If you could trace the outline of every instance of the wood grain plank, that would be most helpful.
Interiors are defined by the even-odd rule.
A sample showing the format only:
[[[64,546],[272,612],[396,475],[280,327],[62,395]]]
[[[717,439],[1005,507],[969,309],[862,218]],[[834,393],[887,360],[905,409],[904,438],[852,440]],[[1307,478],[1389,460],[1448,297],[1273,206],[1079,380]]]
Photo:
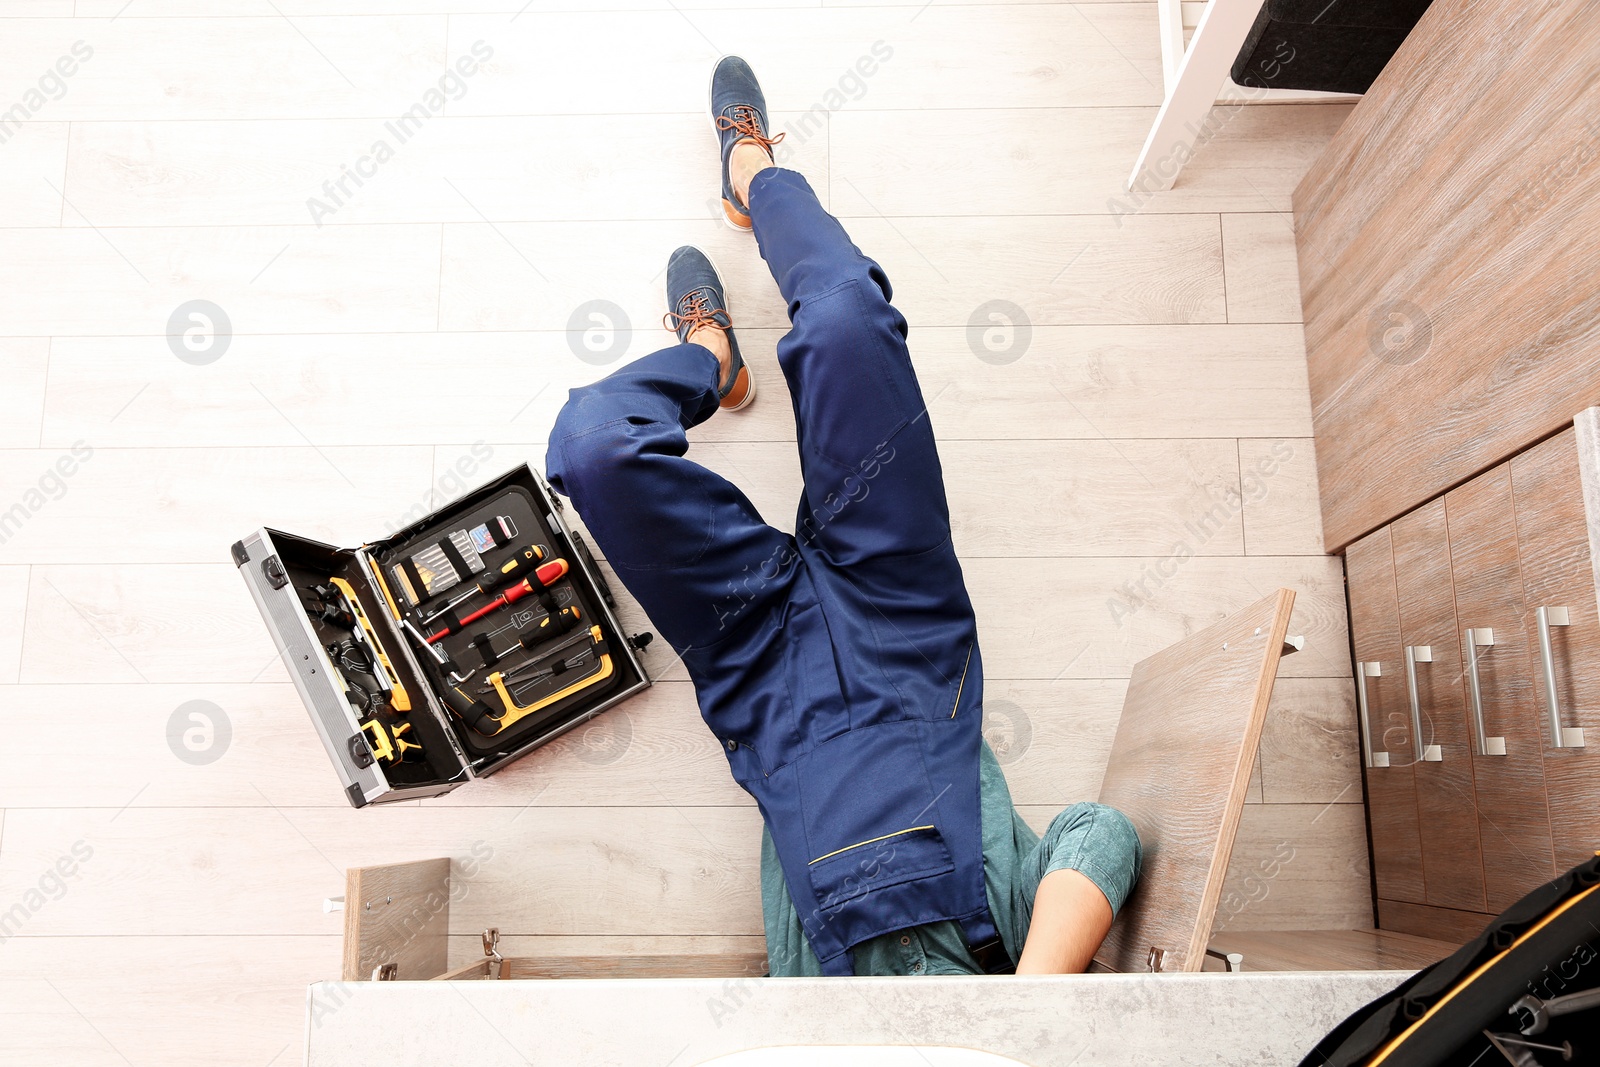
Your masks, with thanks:
[[[240,18],[177,19],[132,17],[116,18],[76,27],[51,19],[6,19],[6,34],[0,41],[0,68],[14,73],[10,84],[0,87],[0,99],[15,100],[80,37],[94,52],[68,82],[69,92],[49,103],[49,120],[244,118],[398,116],[419,101],[460,51],[445,52],[445,15],[303,18],[291,22],[261,7]],[[172,43],[183,40],[185,63],[172,63]]]
[[[1600,27],[1600,12],[1584,6],[1502,3],[1432,6],[1303,184],[1296,200],[1312,396],[1317,420],[1325,531],[1331,549],[1487,468],[1559,427],[1594,396],[1596,381],[1589,353],[1600,330],[1600,310],[1578,264],[1592,260],[1600,177],[1586,162],[1599,151],[1592,122],[1600,97],[1591,43]],[[1470,61],[1446,62],[1455,53],[1470,53]],[[1541,88],[1530,100],[1530,78]]]
[[[0,227],[56,226],[62,221],[63,204],[59,192],[67,167],[68,124],[64,122],[30,121],[16,123],[13,116],[0,131],[0,202]],[[33,63],[42,70],[50,64],[48,60]]]
[[[528,0],[283,0],[274,4],[288,16],[345,15],[404,15],[498,13],[510,16],[528,9]],[[140,7],[146,17],[180,18],[259,15],[262,9],[250,0],[147,0],[141,0]],[[590,5],[579,0],[539,0],[538,12],[579,11],[600,15],[632,11],[671,10],[671,0],[604,0]],[[696,0],[694,9],[716,10],[750,7],[819,7],[821,0]],[[116,14],[121,0],[78,0],[78,17],[110,17]]]
[[[1314,440],[1309,438],[1281,439],[1241,439],[1237,442],[1244,500],[1243,513],[1246,553],[1250,555],[1320,554],[1321,550],[1320,514],[1318,508]]]
[[[390,120],[375,118],[92,122],[75,124],[67,181],[81,218],[69,212],[68,225],[161,226],[180,218],[186,226],[338,226],[436,222],[715,219],[723,217],[714,175],[704,165],[713,145],[706,118],[686,102],[681,115],[617,115],[607,119],[608,135],[653,168],[647,182],[632,168],[599,166],[588,152],[507,151],[507,145],[579,144],[593,131],[593,117],[576,115],[467,117],[439,114],[401,143]],[[795,145],[787,165],[824,181],[829,171],[827,137],[812,137]],[[770,118],[776,129],[799,121],[800,115],[774,109]],[[357,185],[344,175],[358,166],[377,172]],[[64,158],[64,139],[51,178],[59,184]],[[55,225],[59,199],[46,204]],[[6,188],[7,170],[0,167],[0,191]]]
[[[1213,937],[1210,947],[1221,952],[1239,952],[1245,956],[1244,968],[1250,971],[1333,970],[1420,970],[1449,956],[1458,946],[1449,942],[1393,931],[1358,929],[1354,930],[1314,930],[1271,932],[1231,931]]]
[[[375,969],[393,964],[396,969],[395,980],[427,980],[445,972],[447,965],[452,862],[448,857],[355,868],[346,871],[342,972],[343,982],[370,980]]]
[[[1364,768],[1370,839],[1378,895],[1418,903],[1425,901],[1425,892],[1416,774],[1412,760],[1410,718],[1407,710],[1392,536],[1388,526],[1350,545],[1345,551],[1352,637],[1357,671],[1367,663],[1376,663],[1379,675],[1365,678],[1369,730],[1373,751],[1384,754],[1383,765]]]
[[[1585,729],[1587,745],[1582,749],[1552,747],[1547,724],[1548,704],[1541,685],[1534,685],[1535,721],[1530,740],[1542,753],[1556,871],[1566,871],[1600,850],[1600,810],[1594,802],[1594,785],[1600,772],[1600,648],[1595,635],[1600,632],[1583,484],[1574,432],[1570,429],[1515,458],[1509,466],[1522,582],[1523,628],[1529,636],[1525,669],[1530,677],[1540,678],[1536,611],[1539,606],[1565,606],[1569,612],[1570,626],[1550,628],[1556,687],[1565,726]]]
[[[1337,804],[1247,804],[1242,814],[1212,926],[1213,931],[1345,929],[1372,925],[1372,903],[1363,805],[1349,797]]]
[[[34,513],[0,549],[0,559],[44,564],[96,559],[103,563],[203,563],[226,558],[227,545],[264,524],[336,545],[356,545],[403,524],[397,521],[412,501],[428,498],[433,458],[428,448],[313,447],[247,448],[96,449],[86,458],[79,454],[64,472],[60,494]],[[54,450],[0,450],[0,498],[19,496],[60,458]],[[218,493],[217,486],[250,486],[249,494]],[[256,400],[269,411],[274,407],[269,395]],[[296,415],[279,406],[279,416],[297,421]]]
[[[1349,112],[1349,105],[1267,106],[1238,107],[1200,154],[1184,168],[1182,184],[1157,196],[1126,189],[1129,161],[1136,158],[1157,112],[1155,108],[1020,108],[911,112],[895,119],[901,135],[885,142],[878,112],[844,109],[831,117],[832,209],[842,215],[961,215],[981,204],[984,214],[1231,212],[1288,212],[1292,188]],[[1290,274],[1293,278],[1292,232],[1285,226]],[[1265,321],[1299,321],[1298,292],[1291,317]],[[1056,150],[1062,143],[1076,146],[1070,154]],[[1248,176],[1238,169],[1244,160],[1251,162]]]
[[[89,677],[98,683],[288,682],[288,678],[272,640],[236,568],[230,562],[211,565],[38,566],[31,569],[20,681],[26,683],[78,683]]]
[[[1263,732],[1261,744],[1261,799],[1267,804],[1357,803],[1361,801],[1361,753],[1356,721],[1356,700],[1352,685],[1344,679],[1314,679],[1280,678],[1274,689]]]
[[[1164,970],[1199,971],[1214,918],[1294,602],[1294,593],[1286,588],[1136,665],[1098,800],[1123,812],[1137,827],[1145,853],[1140,882],[1095,958],[1104,965],[1123,972],[1148,969],[1146,955],[1154,945],[1168,955]]]
[[[501,333],[388,333],[237,336],[223,359],[198,370],[173,358],[164,338],[56,338],[52,345],[48,396],[44,389],[44,340],[22,339],[4,349],[18,356],[19,382],[0,402],[21,409],[7,430],[16,448],[39,445],[39,405],[44,407],[43,444],[62,449],[83,438],[97,447],[304,445],[304,439],[255,391],[258,387],[310,434],[317,446],[446,444],[465,454],[479,441],[495,452],[502,467],[525,459],[541,467],[548,434],[567,392],[673,341],[654,319],[631,321],[631,335],[612,363],[596,365],[577,358],[566,330]],[[999,366],[979,360],[963,327],[919,328],[912,337],[912,356],[939,440],[1287,439],[1300,457],[1311,426],[1305,385],[1303,341],[1296,326],[1202,326],[1039,326],[1020,360]],[[691,441],[794,441],[793,413],[774,350],[785,329],[740,325],[741,350],[760,382],[761,400],[736,417],[712,418],[691,432]],[[353,421],[348,412],[370,402],[396,418]],[[473,375],[441,375],[436,369],[450,358],[471,363]],[[484,393],[483,379],[516,382],[503,392]],[[469,474],[493,468],[476,455]]]
[[[254,808],[162,809],[133,806],[123,810],[57,808],[7,812],[5,852],[0,857],[0,898],[14,901],[80,839],[94,850],[64,895],[28,917],[28,936],[321,935],[340,931],[341,917],[321,913],[320,900],[343,893],[346,868],[445,856],[453,858],[451,928],[466,933],[496,925],[509,934],[759,934],[762,930],[758,871],[762,821],[755,808],[631,807],[528,808],[524,812],[385,805],[367,809],[297,808],[295,796],[271,797]]]
[[[143,352],[158,352],[175,309],[193,299],[208,299],[225,310],[234,334],[344,330],[433,330],[436,325],[439,231],[436,225],[354,227],[334,233],[287,232],[278,228],[136,228],[97,232],[87,226],[0,230],[0,240],[12,251],[0,264],[0,318],[9,334],[140,335],[154,340]],[[70,285],[38,265],[71,264]]]
[[[1380,897],[1377,906],[1379,927],[1444,941],[1458,947],[1478,936],[1493,918],[1492,914],[1439,908],[1410,902],[1389,900]]]
[[[749,57],[773,107],[834,111],[863,102],[878,110],[936,107],[1007,107],[1159,104],[1161,79],[1155,9],[1148,4],[1098,4],[1082,7],[929,7],[912,21],[899,12],[824,8],[750,12],[736,20],[694,20],[668,9],[607,21],[607,49],[599,61],[568,45],[592,30],[593,20],[580,13],[557,13],[508,23],[503,15],[462,15],[451,18],[449,55],[455,55],[482,38],[496,48],[496,62],[453,114],[524,114],[535,99],[544,113],[574,113],[699,110],[704,101],[706,72],[721,52]],[[644,98],[631,72],[651,70],[653,92]],[[864,57],[879,62],[866,78],[856,65]]]
[[[91,1067],[157,1063],[174,1067],[203,1067],[246,1062],[291,1062],[307,1030],[306,985],[331,979],[339,967],[340,939],[336,929],[319,936],[207,937],[75,936],[10,938],[0,956],[0,999],[7,1005],[6,1025],[0,1029],[0,1055],[15,1063],[66,1062]]]
[[[1307,635],[1307,649],[1282,661],[1282,677],[1335,677],[1346,671],[1347,625],[1339,560],[1325,557],[1194,558],[1176,563],[1171,557],[1116,560],[1033,560],[965,559],[962,564],[976,611],[988,676],[1001,678],[1128,677],[1135,663],[1245,607],[1274,585],[1293,585],[1299,592],[1292,632]],[[1173,576],[1164,578],[1156,568],[1164,568]]]
[[[1298,322],[1302,315],[1292,215],[1286,213],[1234,212],[1221,215],[1228,318],[1229,322]]]
[[[0,566],[0,619],[10,620],[14,623],[0,628],[0,684],[12,684],[18,681],[23,650],[24,629],[22,623],[25,617],[29,585],[29,568],[25,566]],[[7,805],[0,804],[0,810]]]
[[[1000,298],[1020,308],[1030,325],[1200,323],[1224,321],[1220,235],[1214,217],[1152,214],[1115,221],[1103,216],[851,219],[851,239],[881,264],[894,284],[896,303],[913,326],[969,326],[985,304]],[[699,244],[720,266],[736,323],[782,328],[784,306],[764,264],[748,253],[747,238],[710,219],[688,222],[450,224],[445,227],[441,328],[449,330],[565,330],[573,307],[602,298],[621,306],[633,324],[659,321],[661,297],[656,273],[672,249],[685,242]]]
[[[1478,676],[1487,736],[1504,738],[1505,756],[1480,756],[1475,738],[1470,749],[1489,912],[1498,913],[1555,876],[1541,734],[1533,692],[1535,675],[1528,667],[1536,638],[1527,626],[1509,465],[1501,465],[1449,493],[1444,500],[1448,523],[1456,615],[1459,628],[1492,627],[1494,646],[1479,649]]]
[[[0,338],[0,365],[6,368],[7,387],[0,395],[0,448],[32,448],[39,446],[45,402],[45,393],[51,341],[47,338],[19,338]]]
[[[1459,627],[1452,595],[1452,565],[1445,502],[1440,499],[1397,520],[1391,528],[1402,647],[1430,647],[1433,661],[1416,664],[1416,693],[1422,732],[1408,753],[1391,753],[1391,759],[1411,759],[1414,766],[1427,904],[1481,911],[1485,905],[1485,879],[1463,679]],[[1442,759],[1430,762],[1423,758],[1426,747],[1437,745]]]

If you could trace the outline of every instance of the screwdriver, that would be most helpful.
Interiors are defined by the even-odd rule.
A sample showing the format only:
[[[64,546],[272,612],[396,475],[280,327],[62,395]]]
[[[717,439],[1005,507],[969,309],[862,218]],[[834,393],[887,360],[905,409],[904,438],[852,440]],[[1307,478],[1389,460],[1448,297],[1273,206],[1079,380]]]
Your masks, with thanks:
[[[443,627],[427,637],[427,642],[431,644],[460,631],[477,620],[528,595],[544,590],[567,574],[570,568],[566,560],[559,558],[542,564],[522,581],[503,591],[486,605],[467,616],[446,623]]]
[[[426,625],[443,616],[472,597],[482,593],[491,595],[524,575],[543,561],[548,553],[546,546],[535,544],[522,549],[500,567],[496,574],[472,586],[421,620],[422,624]]]

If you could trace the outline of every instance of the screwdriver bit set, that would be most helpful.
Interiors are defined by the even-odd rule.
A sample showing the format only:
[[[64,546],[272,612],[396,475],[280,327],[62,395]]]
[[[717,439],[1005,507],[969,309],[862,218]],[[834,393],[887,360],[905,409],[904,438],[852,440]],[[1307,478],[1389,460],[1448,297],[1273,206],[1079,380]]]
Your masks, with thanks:
[[[525,464],[391,536],[353,548],[339,548],[266,527],[233,544],[232,552],[353,806],[437,796],[496,770],[652,684],[640,658],[651,634],[624,635],[608,585],[581,538],[562,519],[562,504],[541,478]]]

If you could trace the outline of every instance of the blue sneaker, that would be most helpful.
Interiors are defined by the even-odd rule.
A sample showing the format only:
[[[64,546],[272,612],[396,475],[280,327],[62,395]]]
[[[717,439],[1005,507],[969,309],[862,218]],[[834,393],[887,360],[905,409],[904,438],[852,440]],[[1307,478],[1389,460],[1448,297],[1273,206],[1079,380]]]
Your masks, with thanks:
[[[738,410],[748,405],[756,396],[754,379],[742,358],[726,307],[725,290],[714,265],[706,254],[694,246],[681,246],[671,254],[666,272],[666,292],[669,309],[664,318],[664,326],[675,333],[681,342],[686,342],[693,331],[707,327],[721,330],[726,336],[732,356],[730,371],[718,388],[719,406],[724,410]]]
[[[781,141],[785,135],[769,136],[764,96],[752,70],[741,57],[725,55],[713,70],[710,88],[710,107],[714,128],[719,139],[722,164],[722,201],[726,221],[735,229],[749,231],[752,225],[747,206],[740,203],[735,195],[729,173],[730,158],[735,145],[747,142],[757,143],[771,155],[771,146]]]

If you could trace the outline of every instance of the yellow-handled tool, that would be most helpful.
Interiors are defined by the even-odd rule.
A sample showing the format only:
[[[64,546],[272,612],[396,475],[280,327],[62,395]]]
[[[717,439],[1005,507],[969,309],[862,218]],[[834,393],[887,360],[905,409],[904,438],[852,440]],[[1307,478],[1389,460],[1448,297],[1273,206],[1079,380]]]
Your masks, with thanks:
[[[374,629],[349,582],[342,578],[335,576],[329,579],[344,597],[370,645],[376,669],[385,672],[386,676],[379,681],[386,682],[391,689],[390,704],[396,712],[408,712],[412,706],[409,696],[399,679]]]
[[[555,703],[564,698],[609,678],[614,670],[613,660],[603,641],[602,631],[599,625],[592,625],[589,630],[592,648],[597,650],[597,669],[589,674],[556,692],[525,706],[519,705],[508,689],[502,671],[491,674],[487,680],[505,708],[505,713],[500,719],[499,733],[521,719]]]

